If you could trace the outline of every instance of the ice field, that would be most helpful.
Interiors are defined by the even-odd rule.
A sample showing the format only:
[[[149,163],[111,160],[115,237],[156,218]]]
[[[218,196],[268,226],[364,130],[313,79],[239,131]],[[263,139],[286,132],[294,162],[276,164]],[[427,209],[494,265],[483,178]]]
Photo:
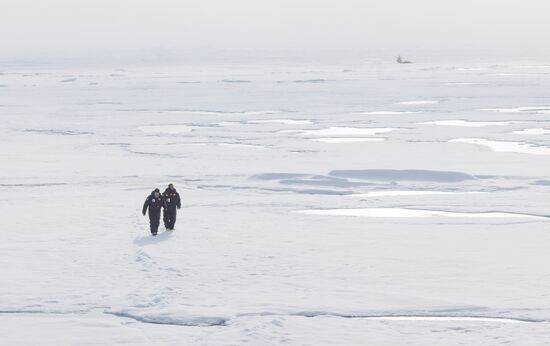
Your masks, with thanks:
[[[550,345],[550,66],[538,61],[443,61],[398,65],[392,59],[364,59],[342,62],[306,62],[139,64],[103,67],[27,64],[0,64],[0,200],[2,240],[0,244],[0,332],[3,345],[461,345]],[[162,190],[172,182],[183,199],[175,230],[150,237],[147,218],[140,215],[143,202],[155,187]]]

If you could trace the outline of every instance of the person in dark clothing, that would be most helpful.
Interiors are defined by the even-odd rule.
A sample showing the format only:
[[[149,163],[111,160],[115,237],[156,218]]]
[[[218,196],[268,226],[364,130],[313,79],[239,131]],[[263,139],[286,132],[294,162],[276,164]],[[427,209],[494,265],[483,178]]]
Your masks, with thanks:
[[[143,208],[142,212],[145,217],[147,210],[149,211],[150,227],[151,234],[156,237],[160,221],[161,208],[166,207],[165,202],[163,198],[160,193],[159,189],[155,189],[146,199]]]
[[[166,206],[164,210],[163,220],[167,230],[173,230],[175,225],[176,219],[177,209],[181,209],[181,202],[179,194],[174,187],[173,184],[169,184],[168,188],[164,191],[163,196]]]

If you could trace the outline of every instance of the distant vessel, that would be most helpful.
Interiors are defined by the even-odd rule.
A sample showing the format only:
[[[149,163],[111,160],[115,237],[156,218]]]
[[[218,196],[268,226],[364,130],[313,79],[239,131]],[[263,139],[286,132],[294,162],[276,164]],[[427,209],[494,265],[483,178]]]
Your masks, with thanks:
[[[396,63],[405,64],[411,64],[412,62],[413,61],[405,60],[400,56],[398,56],[396,60],[398,62]]]

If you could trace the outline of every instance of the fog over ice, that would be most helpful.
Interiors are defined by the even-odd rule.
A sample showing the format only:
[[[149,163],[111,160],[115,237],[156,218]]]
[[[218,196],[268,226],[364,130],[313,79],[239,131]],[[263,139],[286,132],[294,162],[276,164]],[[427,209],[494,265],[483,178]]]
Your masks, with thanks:
[[[288,50],[297,51],[346,50],[374,52],[378,51],[400,54],[428,52],[442,54],[531,56],[548,53],[547,36],[550,26],[546,16],[550,9],[550,3],[539,0],[447,0],[391,0],[387,1],[357,0],[279,0],[275,1],[239,0],[226,1],[204,0],[146,0],[130,1],[84,0],[80,1],[60,0],[37,1],[23,0],[3,0],[0,18],[0,31],[2,35],[0,53],[3,58],[22,59],[49,57],[111,56],[121,54],[135,57],[138,51],[149,54],[184,50],[194,52],[206,49],[247,50],[257,53],[261,50],[274,51]]]

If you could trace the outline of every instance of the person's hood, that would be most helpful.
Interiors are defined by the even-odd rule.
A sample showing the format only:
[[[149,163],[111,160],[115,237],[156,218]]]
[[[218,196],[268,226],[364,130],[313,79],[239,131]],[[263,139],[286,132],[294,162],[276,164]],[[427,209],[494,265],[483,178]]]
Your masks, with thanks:
[[[151,196],[154,196],[155,192],[159,192],[160,194],[160,190],[157,188],[158,189],[154,189],[151,193]]]
[[[174,188],[173,190],[169,188],[165,188],[167,189],[163,192],[165,193],[172,192],[176,192],[178,191]]]

